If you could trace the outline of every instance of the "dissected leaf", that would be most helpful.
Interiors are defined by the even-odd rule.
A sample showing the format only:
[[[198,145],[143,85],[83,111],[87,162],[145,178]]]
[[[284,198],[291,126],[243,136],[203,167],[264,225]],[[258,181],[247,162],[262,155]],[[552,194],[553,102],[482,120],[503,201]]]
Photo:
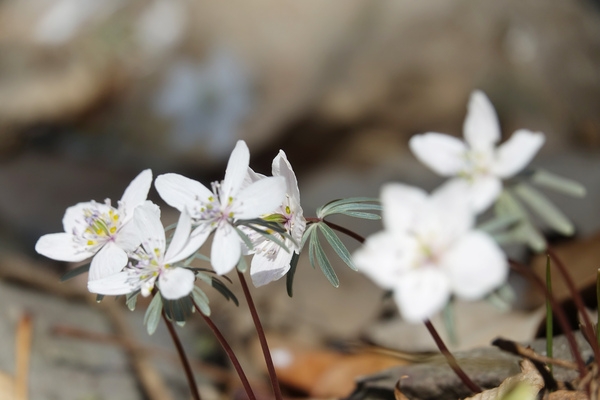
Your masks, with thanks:
[[[286,287],[289,298],[293,296],[293,283],[299,258],[299,254],[294,252],[291,259],[290,264],[290,268],[287,274],[286,275]]]
[[[520,183],[514,187],[514,191],[524,202],[528,204],[532,211],[538,215],[542,219],[552,228],[558,232],[565,235],[572,235],[574,232],[574,226],[564,214],[542,194],[526,183]]]
[[[518,219],[518,223],[514,228],[507,232],[493,235],[495,239],[502,243],[520,242],[526,244],[535,251],[543,251],[546,247],[546,242],[544,238],[532,224],[526,211],[516,199],[512,193],[508,190],[504,190],[499,197],[495,206],[495,211],[498,216],[503,217],[512,217]]]
[[[73,278],[79,275],[89,271],[91,263],[89,263],[75,268],[67,272],[63,275],[60,278],[60,282],[64,282]]]
[[[381,211],[381,206],[378,199],[363,197],[359,197],[355,198],[351,198],[335,200],[317,209],[317,217],[321,219],[328,215],[339,213],[351,210],[368,210]],[[370,203],[377,203],[375,204],[368,204]]]
[[[586,194],[586,189],[583,185],[576,181],[566,178],[557,175],[544,170],[536,170],[530,180],[533,184],[551,189],[561,193],[575,197],[584,197]]]
[[[130,311],[134,311],[136,306],[137,300],[137,298],[141,291],[139,290],[135,290],[137,291],[127,294],[126,299],[126,304]]]
[[[313,245],[317,260],[321,269],[331,284],[335,287],[339,287],[339,280],[319,241],[317,231],[315,231],[314,235],[311,235],[311,245]]]
[[[192,297],[195,304],[205,316],[210,316],[211,312],[209,305],[209,300],[206,294],[198,287],[194,285],[194,289],[192,291]]]
[[[212,286],[228,300],[229,300],[233,301],[236,306],[239,306],[239,302],[237,298],[230,289],[226,286],[219,280],[218,279],[213,277],[211,283]]]
[[[162,300],[159,291],[154,296],[147,309],[144,317],[143,322],[146,326],[149,335],[151,335],[155,332],[161,317],[162,309]]]
[[[331,246],[342,260],[352,269],[357,272],[357,268],[352,260],[351,256],[345,245],[343,243],[331,228],[324,223],[318,223],[319,228]]]

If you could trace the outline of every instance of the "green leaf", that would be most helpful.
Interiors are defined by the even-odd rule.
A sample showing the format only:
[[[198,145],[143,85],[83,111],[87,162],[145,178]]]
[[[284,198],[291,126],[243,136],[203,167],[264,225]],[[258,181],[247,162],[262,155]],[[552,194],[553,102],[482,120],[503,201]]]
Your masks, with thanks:
[[[286,275],[286,287],[288,295],[291,298],[293,295],[293,283],[296,271],[299,258],[299,254],[294,252],[291,259],[290,264],[290,268]]]
[[[526,203],[528,204],[532,211],[538,215],[542,219],[552,228],[558,232],[565,235],[572,235],[574,232],[574,226],[564,214],[541,193],[526,183],[520,183],[513,188],[514,192]]]
[[[586,196],[586,189],[583,185],[576,181],[566,178],[557,175],[544,170],[536,170],[531,178],[531,183],[536,184],[534,185],[545,187],[567,195],[580,198]]]
[[[522,218],[517,216],[511,215],[497,215],[492,219],[481,224],[476,229],[481,230],[489,234],[507,229],[513,228],[520,222]]]
[[[339,213],[339,211],[335,211],[335,209],[343,208],[345,206],[349,204],[353,204],[353,207],[347,208],[358,210],[360,209],[365,210],[381,210],[381,206],[379,203],[379,199],[364,197],[358,197],[354,198],[350,198],[337,200],[332,201],[321,207],[316,210],[317,217],[321,219],[328,215],[335,213]],[[364,203],[369,203],[376,203],[378,204],[361,204]]]
[[[215,278],[213,278],[211,283],[213,288],[215,289],[224,296],[227,300],[231,300],[237,306],[239,306],[239,302],[237,298],[229,288],[222,283],[222,282]]]
[[[134,292],[127,294],[126,299],[126,304],[130,311],[134,311],[136,306],[137,300],[137,298],[141,291],[139,290],[134,291]]]
[[[328,242],[338,255],[352,270],[357,271],[357,268],[353,262],[350,254],[346,247],[343,243],[331,228],[324,223],[320,223],[319,227]]]
[[[102,302],[103,298],[104,300],[105,295],[101,294],[97,294],[96,297],[96,302],[98,303]]]
[[[310,236],[313,230],[316,229],[317,225],[317,223],[311,223],[306,229],[303,235],[299,248],[302,249]]]
[[[495,211],[498,216],[507,216],[517,218],[521,221],[517,225],[517,226],[507,233],[502,235],[493,235],[498,241],[500,237],[505,243],[514,242],[519,242],[527,244],[530,248],[537,252],[542,251],[546,248],[546,242],[544,238],[536,229],[530,221],[528,214],[514,196],[509,190],[504,190],[498,199],[495,206]]]
[[[63,282],[67,281],[79,275],[89,271],[91,263],[89,263],[75,268],[67,272],[63,275],[60,277],[60,281]]]
[[[248,249],[252,250],[253,248],[254,250],[254,246],[251,240],[245,232],[244,232],[236,226],[233,226],[233,227],[244,243]]]
[[[370,220],[381,220],[381,216],[377,214],[369,213],[354,211],[346,211],[344,212],[340,212],[339,214],[345,215],[351,217]]]
[[[194,286],[192,293],[193,300],[195,304],[202,313],[206,316],[210,316],[211,312],[209,305],[209,300],[206,294],[198,287]]]
[[[159,291],[154,296],[146,311],[143,322],[147,329],[149,335],[151,335],[155,332],[161,317],[162,309],[162,300]]]
[[[165,311],[166,316],[172,321],[177,322],[185,322],[188,317],[190,316],[194,309],[192,301],[190,296],[186,296],[175,300],[163,300],[163,307]]]
[[[261,227],[265,230],[272,230],[279,233],[284,233],[288,230],[280,223],[276,222],[258,218],[258,219],[242,220],[236,221],[236,226],[243,225],[241,226],[246,226],[251,227],[249,226]]]
[[[254,225],[247,225],[248,228],[252,229],[259,234],[264,237],[268,240],[273,242],[279,246],[287,252],[290,253],[290,249],[286,246],[282,240],[274,235],[268,232],[267,232],[261,228],[253,226]],[[278,235],[286,235],[284,234],[278,233]],[[289,238],[289,235],[285,236]],[[252,248],[254,247],[249,247]]]
[[[335,287],[339,287],[339,280],[321,245],[319,241],[317,232],[315,230],[315,234],[311,236],[311,245],[313,245],[319,265],[324,274],[331,284]]]
[[[309,261],[314,270],[316,268],[315,249],[315,241],[313,238],[317,236],[317,231],[318,230],[314,229],[310,232],[309,237],[309,249],[308,253],[309,257]],[[316,228],[317,223],[312,226]],[[316,240],[318,243],[318,238]]]

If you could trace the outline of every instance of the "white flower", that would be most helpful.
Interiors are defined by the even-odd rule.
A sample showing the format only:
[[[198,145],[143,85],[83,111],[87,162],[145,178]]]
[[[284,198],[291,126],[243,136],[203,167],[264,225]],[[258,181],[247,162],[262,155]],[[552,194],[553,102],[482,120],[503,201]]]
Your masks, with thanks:
[[[93,256],[89,272],[89,280],[95,280],[110,275],[123,269],[127,263],[128,259],[127,253],[132,251],[139,246],[140,242],[135,226],[131,222],[136,208],[145,202],[152,180],[152,173],[149,169],[143,171],[129,184],[115,209],[108,198],[104,204],[92,201],[78,204],[67,209],[63,219],[64,233],[58,233],[43,235],[38,241],[35,248],[38,253],[55,260],[71,262],[79,262]]]
[[[181,215],[169,247],[165,253],[166,245],[165,233],[156,204],[148,203],[136,209],[134,222],[141,236],[141,246],[130,256],[133,260],[124,270],[98,280],[92,280],[88,282],[88,288],[90,292],[106,295],[119,295],[128,294],[140,289],[143,296],[149,296],[158,280],[158,287],[163,298],[173,300],[186,296],[193,290],[195,275],[191,270],[173,265],[191,256],[197,250],[189,243],[189,237],[191,230],[191,217],[184,211]]]
[[[471,94],[468,110],[463,129],[465,141],[441,133],[427,133],[414,136],[409,143],[410,148],[418,159],[441,176],[457,176],[447,183],[469,193],[469,200],[476,212],[483,212],[497,199],[502,189],[502,179],[510,178],[522,170],[531,161],[545,141],[543,133],[521,129],[517,131],[504,143],[496,148],[497,143],[501,137],[497,115],[487,96],[481,91],[475,91]]]
[[[484,232],[473,230],[474,218],[471,210],[462,197],[457,196],[457,192],[439,189],[430,196],[420,189],[400,184],[389,184],[383,187],[381,195],[384,230],[369,237],[363,246],[354,255],[355,265],[381,287],[394,291],[394,298],[404,318],[412,322],[423,321],[442,309],[452,294],[465,299],[478,299],[505,281],[508,272],[506,259],[498,245]]]
[[[253,284],[257,287],[265,285],[284,276],[290,270],[290,263],[293,253],[299,254],[299,245],[306,227],[306,223],[300,203],[300,196],[296,177],[291,166],[282,149],[272,162],[272,176],[280,176],[286,179],[286,194],[281,204],[271,214],[263,217],[276,217],[277,222],[282,222],[287,232],[295,241],[282,237],[284,243],[290,251],[286,251],[277,244],[256,233],[249,230],[245,230],[251,238],[254,246],[253,250],[254,254],[251,264],[250,274]],[[266,177],[256,174],[250,169],[249,173],[251,181],[257,181]]]
[[[262,179],[247,186],[243,187],[249,164],[249,151],[245,141],[239,140],[231,155],[227,167],[224,180],[220,182],[213,182],[211,191],[198,182],[177,174],[167,174],[157,177],[155,184],[157,190],[164,201],[182,212],[187,209],[196,227],[192,233],[190,240],[199,248],[206,240],[212,231],[215,231],[211,252],[211,263],[217,274],[225,274],[235,267],[241,256],[243,241],[235,230],[233,224],[237,219],[253,219],[272,212],[282,203],[286,189],[286,183],[284,177],[271,177]]]

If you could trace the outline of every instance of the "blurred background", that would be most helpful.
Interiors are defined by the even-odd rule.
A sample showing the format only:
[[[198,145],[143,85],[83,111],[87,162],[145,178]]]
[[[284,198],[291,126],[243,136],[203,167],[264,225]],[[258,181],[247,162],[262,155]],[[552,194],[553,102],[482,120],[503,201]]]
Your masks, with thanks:
[[[382,182],[400,181],[432,189],[443,180],[418,163],[406,146],[411,135],[429,131],[461,135],[469,93],[476,88],[485,91],[498,111],[505,139],[518,127],[546,133],[547,142],[533,164],[582,182],[589,189],[586,199],[551,197],[574,220],[578,231],[572,263],[585,254],[582,276],[598,267],[597,232],[600,225],[600,5],[590,0],[473,2],[468,0],[299,2],[265,0],[214,2],[183,0],[6,0],[0,3],[0,296],[0,368],[9,375],[15,375],[15,334],[24,313],[31,315],[33,338],[28,376],[31,399],[107,399],[186,398],[186,385],[177,360],[165,363],[151,351],[141,352],[149,359],[139,364],[141,346],[154,346],[173,356],[168,337],[162,329],[150,338],[144,331],[140,312],[131,313],[112,299],[98,305],[85,294],[85,279],[59,285],[57,277],[71,266],[38,257],[32,248],[41,234],[61,231],[64,209],[80,201],[118,199],[131,179],[147,167],[155,173],[178,172],[205,183],[222,178],[225,164],[236,141],[243,138],[251,149],[251,166],[258,172],[270,174],[270,162],[280,148],[285,150],[297,174],[305,216],[313,216],[315,208],[334,198],[377,195]],[[395,310],[368,280],[337,263],[342,286],[332,289],[320,271],[313,271],[303,255],[300,262],[294,299],[286,297],[284,281],[253,291],[273,341],[294,349],[319,349],[329,357],[332,344],[365,338],[380,345],[410,350],[430,349],[430,343],[413,343],[422,333],[404,333]],[[239,386],[200,320],[180,330],[193,358],[217,363],[199,365],[199,378],[208,398],[231,398]],[[213,315],[246,360],[258,385],[262,382],[261,359],[251,354],[255,334],[243,303],[239,309],[214,295]],[[510,333],[523,324],[522,340],[533,336],[540,318],[534,313],[540,299],[523,300],[528,287],[516,280],[519,314],[509,313],[519,322],[490,325],[491,332],[505,325]],[[315,388],[315,381],[286,383],[300,394],[344,396],[359,372],[347,378],[338,393]],[[378,222],[339,221],[365,235],[381,229]],[[164,393],[152,396],[144,370],[150,368]],[[461,341],[460,349],[489,343],[489,336]],[[164,220],[175,221],[176,213],[163,207]],[[64,327],[85,330],[83,336],[65,332]],[[153,189],[149,198],[160,201]]]

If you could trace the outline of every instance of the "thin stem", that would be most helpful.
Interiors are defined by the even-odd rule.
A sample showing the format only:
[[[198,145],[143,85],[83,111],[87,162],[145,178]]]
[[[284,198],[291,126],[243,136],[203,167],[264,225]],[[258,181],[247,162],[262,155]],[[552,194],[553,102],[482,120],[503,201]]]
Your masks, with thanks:
[[[600,349],[595,340],[594,339],[595,336],[589,316],[583,302],[582,298],[566,268],[556,253],[552,249],[548,248],[548,253],[555,263],[563,277],[570,291],[579,313],[582,317],[584,321],[583,329],[593,351],[596,362],[600,365]]]
[[[238,276],[255,326],[258,336],[269,375],[276,400],[283,400],[283,398],[269,349],[265,334],[247,284],[242,272],[237,271]]]
[[[557,303],[552,293],[549,292],[542,280],[527,267],[513,260],[508,260],[511,267],[534,283],[545,295],[550,302],[568,342],[572,354],[577,364],[579,372],[581,377],[585,376],[586,372],[586,368],[580,353],[579,354],[578,346],[570,326],[568,323],[564,310]]]
[[[482,391],[480,387],[471,380],[461,367],[460,367],[455,358],[448,349],[439,335],[437,331],[429,319],[425,319],[424,323],[439,349],[446,359],[449,365],[455,373],[468,388],[474,393],[479,393]]]
[[[323,222],[333,229],[345,234],[350,237],[351,237],[360,243],[364,243],[366,238],[349,229],[341,226],[329,221],[322,219],[314,217],[310,217],[305,219],[307,220],[305,221],[314,223],[319,222]]]
[[[231,347],[219,329],[209,317],[202,313],[202,312],[194,301],[194,306],[211,330],[227,354],[237,373],[241,381],[249,400],[256,400],[256,397],[253,392],[246,375],[243,370],[239,361],[236,356]]]
[[[191,393],[194,400],[201,400],[201,398],[195,380],[192,370],[180,340],[171,321],[168,320],[164,311],[163,310],[162,316],[165,323],[179,355],[181,362],[183,366]]]

